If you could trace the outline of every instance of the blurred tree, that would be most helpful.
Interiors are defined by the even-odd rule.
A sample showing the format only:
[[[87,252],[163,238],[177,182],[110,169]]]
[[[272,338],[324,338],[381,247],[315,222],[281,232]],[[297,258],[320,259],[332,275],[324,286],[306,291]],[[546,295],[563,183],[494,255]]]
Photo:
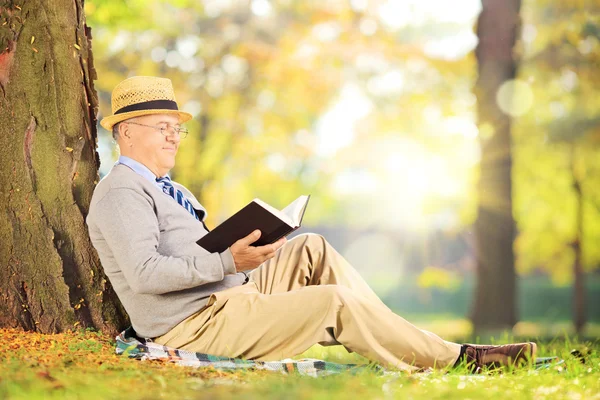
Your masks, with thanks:
[[[33,2],[19,2],[5,0],[0,3],[0,131],[0,207],[2,214],[0,221],[0,299],[0,327],[16,327],[43,332],[56,332],[76,327],[94,327],[113,333],[125,323],[125,315],[114,293],[104,278],[99,261],[89,239],[84,221],[93,189],[97,180],[96,123],[97,98],[93,83],[95,72],[92,59],[90,30],[86,27],[82,1],[48,0]]]
[[[513,241],[514,241],[515,223],[512,214],[512,185],[511,185],[511,118],[506,109],[502,108],[498,97],[503,89],[503,85],[509,84],[516,77],[517,61],[513,49],[519,32],[520,20],[519,17],[520,0],[482,0],[482,9],[477,25],[479,41],[475,52],[478,61],[478,76],[475,91],[478,101],[478,115],[482,152],[481,154],[481,173],[478,184],[478,215],[475,225],[476,230],[477,285],[471,316],[476,332],[511,329],[516,322],[516,275],[514,265]],[[512,103],[513,89],[504,85],[508,99],[505,102]]]
[[[565,0],[555,2],[532,0],[524,7],[523,16],[525,21],[522,46],[523,62],[520,72],[521,81],[527,83],[535,98],[535,107],[515,122],[515,211],[520,233],[516,241],[517,267],[521,274],[537,269],[548,272],[555,282],[562,285],[573,282],[573,322],[577,332],[582,332],[586,319],[586,273],[600,266],[600,249],[595,245],[600,239],[600,191],[597,183],[600,176],[600,101],[600,77],[598,73],[600,66],[600,4],[587,1],[585,8],[579,1]]]

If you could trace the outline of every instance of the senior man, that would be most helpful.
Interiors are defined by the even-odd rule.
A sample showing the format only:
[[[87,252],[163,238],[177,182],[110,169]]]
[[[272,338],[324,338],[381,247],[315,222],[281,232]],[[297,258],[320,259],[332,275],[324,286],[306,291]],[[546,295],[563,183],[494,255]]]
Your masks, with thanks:
[[[275,360],[297,355],[317,343],[325,345],[337,344],[387,366],[407,370],[430,367],[444,368],[466,363],[474,368],[522,363],[535,357],[536,343],[489,346],[450,343],[429,332],[421,330],[393,312],[382,302],[347,261],[321,236],[313,234],[300,235],[289,241],[282,239],[271,245],[256,247],[250,245],[261,236],[258,230],[241,239],[221,253],[209,253],[195,242],[209,231],[205,225],[206,210],[185,187],[170,180],[168,173],[174,166],[180,142],[188,133],[181,125],[193,116],[178,109],[170,80],[156,77],[132,77],[117,85],[112,94],[112,114],[101,121],[102,126],[112,131],[120,150],[120,159],[95,189],[87,219],[91,240],[100,257],[104,270],[130,317],[132,325],[138,335],[170,347],[222,356],[261,360]]]

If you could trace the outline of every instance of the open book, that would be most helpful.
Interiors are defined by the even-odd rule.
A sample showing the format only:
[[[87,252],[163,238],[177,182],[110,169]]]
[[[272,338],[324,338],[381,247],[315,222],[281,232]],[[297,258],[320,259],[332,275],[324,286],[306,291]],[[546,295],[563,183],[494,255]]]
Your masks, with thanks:
[[[238,240],[246,236],[258,228],[261,232],[261,236],[252,246],[259,246],[270,244],[291,233],[300,227],[310,196],[302,195],[280,211],[259,199],[255,199],[228,219],[197,241],[198,245],[210,252],[221,252],[225,250]]]

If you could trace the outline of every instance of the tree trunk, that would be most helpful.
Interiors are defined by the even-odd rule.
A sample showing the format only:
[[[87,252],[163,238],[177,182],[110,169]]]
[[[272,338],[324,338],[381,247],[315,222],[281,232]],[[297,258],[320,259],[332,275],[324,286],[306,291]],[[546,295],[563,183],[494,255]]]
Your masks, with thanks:
[[[576,197],[576,236],[572,243],[572,247],[574,252],[574,259],[573,272],[574,276],[573,295],[573,322],[575,330],[578,334],[582,333],[586,322],[585,307],[585,291],[582,258],[583,218],[583,195],[581,177],[576,165],[576,144],[571,144],[571,167],[573,182],[573,187]]]
[[[480,130],[481,150],[481,172],[477,190],[479,198],[478,216],[475,224],[477,259],[477,284],[472,313],[475,332],[489,332],[511,328],[516,322],[516,279],[514,261],[513,243],[515,234],[515,224],[512,212],[512,198],[511,171],[512,167],[510,117],[502,112],[496,101],[496,95],[501,84],[516,77],[516,63],[513,52],[520,24],[519,16],[520,0],[482,0],[483,8],[478,20],[477,31],[479,42],[476,51],[479,73],[475,90],[478,101],[478,123]]]
[[[0,0],[0,298],[0,327],[16,327],[43,332],[57,332],[76,327],[94,327],[113,334],[126,323],[125,313],[104,276],[98,257],[90,242],[85,221],[91,196],[98,179],[99,160],[96,151],[96,126],[97,96],[92,82],[96,78],[92,59],[90,30],[86,27],[82,0]]]

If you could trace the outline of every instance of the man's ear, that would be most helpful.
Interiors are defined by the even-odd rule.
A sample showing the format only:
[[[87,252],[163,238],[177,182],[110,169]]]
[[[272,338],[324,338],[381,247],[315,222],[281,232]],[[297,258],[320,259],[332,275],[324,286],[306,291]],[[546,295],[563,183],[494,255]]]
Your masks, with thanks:
[[[131,130],[129,124],[125,123],[121,123],[118,127],[119,133],[119,137],[122,144],[121,147],[133,147],[133,143],[131,135]]]
[[[132,139],[131,138],[129,127],[129,124],[125,123],[121,123],[119,126],[119,132],[120,136],[126,140]]]

